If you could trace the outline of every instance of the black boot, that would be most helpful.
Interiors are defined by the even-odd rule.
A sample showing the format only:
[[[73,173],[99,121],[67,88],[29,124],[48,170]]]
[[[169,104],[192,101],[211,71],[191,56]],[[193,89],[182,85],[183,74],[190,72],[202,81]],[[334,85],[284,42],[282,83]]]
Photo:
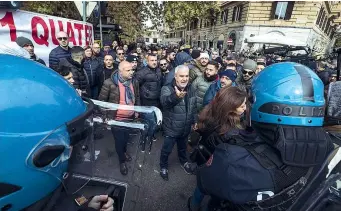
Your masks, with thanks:
[[[128,169],[126,165],[126,163],[121,163],[120,166],[120,171],[122,175],[127,175],[128,173]]]

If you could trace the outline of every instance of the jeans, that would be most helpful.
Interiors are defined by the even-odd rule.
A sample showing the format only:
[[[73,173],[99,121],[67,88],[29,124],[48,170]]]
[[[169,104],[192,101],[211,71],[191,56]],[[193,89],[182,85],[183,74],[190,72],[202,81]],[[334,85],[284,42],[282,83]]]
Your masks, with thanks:
[[[200,207],[202,201],[205,195],[201,192],[198,186],[197,186],[194,191],[193,196],[191,202],[191,208],[192,206],[195,207]]]
[[[157,125],[155,120],[156,120],[155,114],[153,112],[151,113],[141,113],[141,118],[146,121],[148,125],[148,129],[147,136],[151,138],[155,136],[154,135],[156,128]]]
[[[129,137],[129,128],[127,128],[116,126],[112,126],[111,129],[113,136],[115,140],[115,148],[118,155],[119,161],[120,163],[124,163],[126,159],[125,153],[127,152],[127,144]]]
[[[168,158],[170,154],[171,153],[175,143],[177,143],[178,157],[181,164],[182,165],[186,163],[187,161],[186,151],[187,147],[187,143],[188,137],[176,138],[171,137],[167,136],[164,136],[164,141],[161,152],[160,159],[160,167],[161,169],[164,168],[168,169]]]

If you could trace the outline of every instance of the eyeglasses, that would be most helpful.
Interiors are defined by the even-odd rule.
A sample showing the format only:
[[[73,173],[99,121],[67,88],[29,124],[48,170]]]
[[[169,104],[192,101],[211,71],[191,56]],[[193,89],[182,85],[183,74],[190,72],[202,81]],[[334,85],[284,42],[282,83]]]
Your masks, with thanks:
[[[164,64],[160,64],[160,66],[166,66],[168,64],[166,63],[162,63]]]
[[[251,71],[247,71],[243,70],[242,72],[243,74],[247,74],[251,76],[255,73]]]
[[[60,41],[65,40],[65,41],[69,39],[66,37],[58,37],[60,38],[56,38]]]

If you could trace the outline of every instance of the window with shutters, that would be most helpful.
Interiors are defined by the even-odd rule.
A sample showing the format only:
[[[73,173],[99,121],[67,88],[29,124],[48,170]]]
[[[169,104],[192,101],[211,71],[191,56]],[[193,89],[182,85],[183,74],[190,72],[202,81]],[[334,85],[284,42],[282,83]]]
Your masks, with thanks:
[[[220,23],[223,24],[224,22],[224,15],[225,11],[221,11],[221,18]]]
[[[235,6],[233,9],[232,22],[239,21],[241,21],[242,11],[242,5],[238,5],[240,6]]]
[[[228,10],[227,8],[224,12],[224,24],[227,24],[228,22]]]
[[[324,8],[322,8],[319,12],[316,22],[316,25],[320,25],[320,24],[322,21],[323,14],[324,12]]]
[[[276,19],[289,20],[291,17],[294,6],[295,1],[285,2],[281,1],[277,1],[272,3],[271,19]]]

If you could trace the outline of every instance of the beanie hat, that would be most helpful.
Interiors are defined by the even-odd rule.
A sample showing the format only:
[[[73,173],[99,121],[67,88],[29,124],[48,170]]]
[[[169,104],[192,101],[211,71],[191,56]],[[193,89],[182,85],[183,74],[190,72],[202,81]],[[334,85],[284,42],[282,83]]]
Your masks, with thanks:
[[[244,61],[243,66],[244,69],[250,70],[255,72],[257,68],[257,63],[254,61],[250,59],[248,59]]]
[[[137,63],[137,57],[133,55],[128,55],[126,59],[126,61],[131,62],[136,61]]]
[[[105,41],[103,47],[106,46],[111,46],[113,44],[111,42],[107,41]]]
[[[237,77],[237,76],[236,72],[230,69],[226,69],[228,70],[225,70],[219,73],[219,77],[222,78],[220,77],[225,76],[229,78],[232,82],[236,82],[235,81]]]
[[[223,65],[223,61],[221,57],[217,57],[217,58],[213,60],[217,62],[221,65]]]
[[[201,51],[199,50],[193,50],[191,55],[193,59],[196,59],[200,57],[200,55]]]
[[[209,59],[210,58],[208,53],[200,53],[200,58],[208,58]]]
[[[19,37],[16,39],[16,43],[21,47],[23,47],[28,44],[33,45],[32,41],[27,38],[23,37]]]

